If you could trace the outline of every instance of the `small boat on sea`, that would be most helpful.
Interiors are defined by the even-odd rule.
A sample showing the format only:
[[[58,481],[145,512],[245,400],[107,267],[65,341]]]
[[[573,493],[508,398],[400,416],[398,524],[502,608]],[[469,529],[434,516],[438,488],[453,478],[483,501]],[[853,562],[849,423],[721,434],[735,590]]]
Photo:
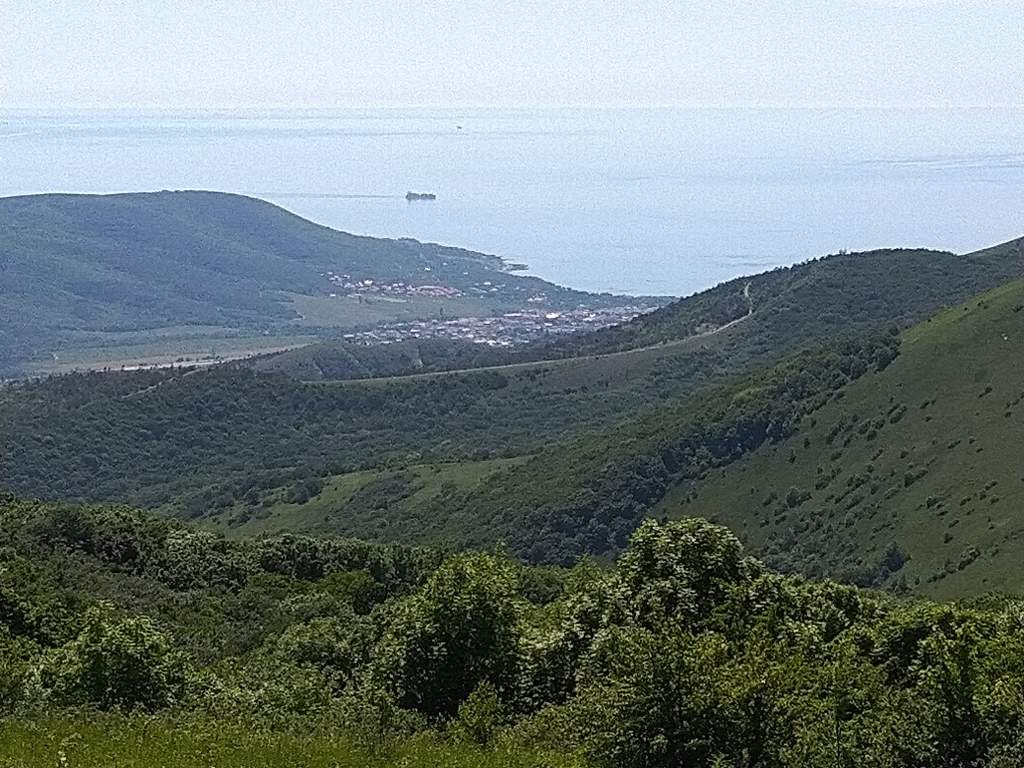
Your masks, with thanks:
[[[407,201],[430,200],[436,200],[436,194],[432,193],[418,193],[409,191],[405,197]]]

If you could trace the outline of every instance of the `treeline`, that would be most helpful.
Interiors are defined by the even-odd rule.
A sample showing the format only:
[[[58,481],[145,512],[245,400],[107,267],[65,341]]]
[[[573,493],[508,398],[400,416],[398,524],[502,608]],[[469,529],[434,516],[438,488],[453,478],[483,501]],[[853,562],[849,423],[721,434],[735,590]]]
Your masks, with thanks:
[[[0,556],[0,620],[42,646],[68,641],[73,633],[74,615],[86,602],[105,601],[149,616],[188,641],[193,653],[201,659],[219,659],[227,653],[243,653],[260,643],[267,633],[279,630],[314,607],[301,605],[302,601],[351,605],[365,612],[388,597],[408,591],[423,581],[440,563],[440,553],[395,545],[289,535],[232,543],[217,535],[123,507],[95,507],[22,501],[0,492],[0,528],[6,536]],[[315,581],[320,586],[314,595],[306,586]]]
[[[499,365],[508,362],[508,354],[502,350],[476,343],[440,338],[406,340],[392,343],[371,345],[348,342],[326,342],[257,358],[242,364],[264,372],[281,373],[302,381],[343,380],[388,377]]]
[[[729,531],[698,520],[642,524],[613,568],[582,562],[570,570],[527,568],[500,554],[469,553],[447,556],[346,542],[285,539],[237,545],[123,510],[54,507],[6,499],[0,502],[7,542],[0,561],[0,703],[9,725],[76,717],[87,711],[150,713],[154,738],[177,722],[184,733],[199,721],[266,733],[326,729],[365,745],[387,745],[418,735],[520,753],[542,749],[608,766],[680,766],[1007,768],[1024,760],[1024,635],[1018,602],[994,598],[971,605],[900,603],[852,588],[780,576],[747,556]],[[194,643],[242,621],[261,627],[245,646]]]

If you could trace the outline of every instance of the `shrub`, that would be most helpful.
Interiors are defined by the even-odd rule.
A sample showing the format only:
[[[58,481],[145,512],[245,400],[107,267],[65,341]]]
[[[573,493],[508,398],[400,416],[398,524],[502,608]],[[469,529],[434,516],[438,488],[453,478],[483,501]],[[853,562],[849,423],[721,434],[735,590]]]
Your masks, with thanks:
[[[696,518],[662,524],[652,520],[644,522],[632,536],[627,550],[619,560],[617,568],[621,605],[631,620],[645,626],[656,626],[669,617],[685,617],[693,619],[707,616],[716,605],[725,598],[732,586],[746,581],[752,573],[751,564],[744,556],[741,542],[727,529]]]
[[[284,662],[312,668],[322,673],[338,688],[343,688],[351,681],[356,669],[365,662],[368,654],[369,634],[367,626],[350,612],[347,616],[312,619],[308,622],[292,626],[276,639],[275,656]]]
[[[100,606],[86,612],[83,627],[77,637],[63,646],[47,651],[29,673],[28,688],[34,698],[58,706],[90,705],[105,710],[129,710],[139,708],[152,711],[168,706],[180,698],[184,688],[185,668],[181,659],[172,649],[169,639],[146,617],[115,618],[107,608]]]
[[[507,725],[509,720],[507,712],[494,686],[485,681],[476,688],[459,708],[458,712],[449,729],[450,735],[459,740],[482,745],[490,744],[498,733]]]

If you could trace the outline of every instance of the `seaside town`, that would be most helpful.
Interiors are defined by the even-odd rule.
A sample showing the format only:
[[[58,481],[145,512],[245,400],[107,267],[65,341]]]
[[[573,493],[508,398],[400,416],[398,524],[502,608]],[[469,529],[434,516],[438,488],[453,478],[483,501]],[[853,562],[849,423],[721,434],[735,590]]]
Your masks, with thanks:
[[[344,340],[366,344],[383,344],[411,339],[444,338],[504,347],[538,340],[550,335],[559,335],[598,329],[630,320],[653,309],[641,304],[595,309],[589,308],[555,312],[541,309],[517,311],[490,317],[464,317],[447,320],[441,318],[388,324],[364,331],[344,334]]]
[[[466,295],[463,291],[452,287],[440,285],[414,285],[401,281],[383,283],[370,279],[358,279],[346,274],[328,272],[323,275],[335,290],[328,294],[333,298],[339,295],[338,291],[344,291],[346,295],[389,297],[398,298],[423,297],[452,298]],[[489,281],[482,283],[482,289],[477,293],[497,292],[498,288]]]
[[[341,337],[348,341],[365,344],[383,344],[411,339],[444,338],[497,346],[508,346],[535,341],[549,335],[560,335],[594,330],[628,321],[660,306],[641,299],[620,306],[602,307],[581,307],[557,310],[545,306],[549,298],[541,292],[525,299],[530,308],[482,317],[435,318],[383,324],[370,329],[346,333]],[[328,295],[333,298],[342,295],[403,301],[414,297],[456,298],[468,295],[499,294],[505,286],[484,281],[465,290],[438,284],[415,285],[400,281],[385,283],[329,272],[324,275],[334,289]]]

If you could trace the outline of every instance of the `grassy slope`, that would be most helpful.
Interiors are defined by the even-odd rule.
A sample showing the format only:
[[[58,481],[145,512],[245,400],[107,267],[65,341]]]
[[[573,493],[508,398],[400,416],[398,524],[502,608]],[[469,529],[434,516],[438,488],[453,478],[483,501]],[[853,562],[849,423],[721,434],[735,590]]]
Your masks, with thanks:
[[[50,768],[61,765],[70,768],[206,768],[366,768],[432,768],[441,765],[457,768],[579,768],[584,762],[572,756],[524,750],[522,746],[487,748],[452,742],[425,734],[384,746],[369,746],[344,733],[286,733],[264,732],[224,722],[182,721],[158,717],[96,715],[79,719],[51,717],[37,721],[0,722],[0,754],[4,768]]]
[[[794,419],[815,407],[850,380],[895,355],[896,339],[887,333],[875,332],[837,339],[785,358],[778,364],[654,407],[636,408],[612,428],[585,433],[567,441],[555,442],[525,463],[487,477],[474,488],[433,509],[432,526],[422,531],[432,537],[475,547],[502,540],[515,552],[536,562],[569,562],[586,553],[609,556],[620,550],[628,536],[661,497],[674,478],[701,476],[713,467],[725,465],[777,435],[787,434]]]
[[[521,463],[523,459],[514,458],[441,464],[418,465],[396,470],[374,470],[336,475],[325,479],[323,489],[311,499],[301,502],[289,500],[287,492],[281,489],[266,495],[264,504],[256,509],[241,503],[212,517],[207,523],[233,536],[288,532],[336,532],[340,527],[363,530],[373,536],[384,537],[390,524],[408,525],[433,504],[441,504],[453,493],[470,491],[488,476]]]
[[[910,558],[898,575],[911,587],[937,597],[1024,588],[1021,542],[1024,538],[1024,466],[1019,448],[1024,431],[1024,285],[1015,281],[907,331],[899,358],[881,374],[871,374],[847,387],[846,396],[813,415],[790,440],[760,451],[698,484],[675,487],[657,510],[672,515],[704,515],[728,525],[773,564],[813,572],[871,574],[893,542]]]

